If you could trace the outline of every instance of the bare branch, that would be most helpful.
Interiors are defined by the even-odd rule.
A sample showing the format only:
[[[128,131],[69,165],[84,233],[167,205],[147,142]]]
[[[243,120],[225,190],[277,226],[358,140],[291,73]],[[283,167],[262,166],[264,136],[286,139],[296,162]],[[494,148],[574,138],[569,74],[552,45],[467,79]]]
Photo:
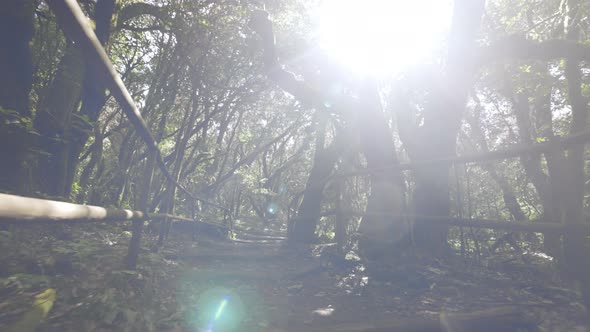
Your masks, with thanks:
[[[590,46],[567,40],[550,40],[542,42],[536,42],[528,40],[520,36],[510,36],[491,45],[480,49],[477,62],[482,65],[505,59],[525,59],[550,60],[565,58],[573,60],[590,61]]]

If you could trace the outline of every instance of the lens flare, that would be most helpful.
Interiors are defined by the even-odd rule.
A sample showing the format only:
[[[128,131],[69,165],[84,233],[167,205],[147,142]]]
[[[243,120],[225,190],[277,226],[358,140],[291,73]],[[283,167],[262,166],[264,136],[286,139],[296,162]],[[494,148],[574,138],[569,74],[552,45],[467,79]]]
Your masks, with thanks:
[[[218,320],[219,318],[222,314],[228,302],[228,300],[227,299],[223,299],[220,304],[215,314],[214,320]]]
[[[267,211],[269,214],[273,215],[277,213],[279,209],[279,205],[274,202],[270,202],[272,203],[268,204]]]
[[[187,324],[195,328],[199,331],[212,332],[228,332],[239,331],[243,320],[245,316],[245,308],[240,295],[234,290],[230,288],[220,287],[214,287],[204,291],[186,289],[187,293],[183,295],[190,299],[187,304],[194,309],[187,313]]]

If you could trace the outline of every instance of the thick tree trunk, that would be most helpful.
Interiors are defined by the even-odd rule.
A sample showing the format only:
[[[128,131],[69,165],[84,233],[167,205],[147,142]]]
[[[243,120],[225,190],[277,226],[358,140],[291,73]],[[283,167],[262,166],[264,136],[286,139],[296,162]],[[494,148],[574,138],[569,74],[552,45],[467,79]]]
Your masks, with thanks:
[[[535,188],[540,198],[543,209],[543,219],[547,222],[560,222],[563,206],[563,196],[558,192],[563,180],[563,166],[565,162],[565,156],[562,150],[554,150],[544,154],[547,164],[547,173],[543,171],[540,155],[523,155],[520,159],[527,176]],[[539,135],[550,139],[554,137],[550,104],[545,102],[550,96],[545,96],[534,103],[534,111],[538,122],[537,127],[544,128],[539,134],[534,132],[530,114],[531,108],[528,96],[522,93],[514,94],[511,86],[507,83],[508,97],[513,101],[520,141],[524,144],[530,145],[534,143],[534,138]],[[560,235],[555,233],[544,233],[544,246],[546,251],[557,258],[561,256],[561,246]]]
[[[69,44],[62,59],[57,73],[51,85],[47,99],[43,103],[35,120],[35,126],[39,131],[41,135],[39,146],[46,154],[40,157],[36,169],[35,176],[41,192],[54,196],[68,197],[70,192],[78,164],[78,158],[86,143],[93,125],[106,101],[104,88],[98,81],[93,63],[86,63],[82,56],[82,52],[77,45]],[[103,46],[108,41],[112,24],[112,20],[117,0],[99,0],[96,5],[94,15],[97,35]]]
[[[65,182],[66,188],[71,188],[79,161],[79,157],[85,146],[89,138],[89,134],[98,118],[101,110],[104,106],[107,100],[104,86],[98,82],[100,81],[92,63],[85,63],[85,75],[83,81],[83,86],[79,116],[74,118],[70,136],[70,141],[66,148],[68,171],[67,169]],[[119,0],[98,0],[95,6],[94,19],[96,28],[95,32],[102,45],[106,47],[110,37],[111,29],[117,17],[116,10]]]
[[[583,213],[586,176],[585,175],[584,145],[578,145],[567,149],[567,160],[565,170],[566,181],[562,184],[564,191],[564,223],[574,226],[584,223]],[[570,230],[564,234],[564,256],[568,272],[580,282],[583,299],[586,305],[590,307],[590,262],[588,254],[590,250],[590,243],[586,234]],[[570,136],[587,130],[588,114],[588,106],[586,98],[582,94],[582,77],[579,60],[570,58],[566,61],[565,74],[568,85],[568,97],[572,110],[572,116],[570,126]],[[570,0],[565,2],[567,11],[565,26],[567,39],[577,41],[580,33],[580,20],[579,16],[580,0]]]
[[[445,165],[422,167],[415,170],[415,189],[413,199],[415,214],[425,216],[450,216],[449,177],[449,168]],[[417,219],[414,226],[414,241],[418,247],[433,253],[444,253],[447,249],[447,243],[448,227],[444,225],[437,225],[425,223]],[[417,160],[425,160],[429,158],[435,159],[441,157],[452,155],[452,153],[444,154],[440,152],[447,150],[448,146],[443,149],[436,149],[433,143],[433,147],[423,147],[420,154],[425,156]]]
[[[424,123],[420,128],[415,141],[409,145],[409,151],[413,161],[418,161],[448,157],[455,154],[456,138],[460,127],[462,116],[475,68],[472,56],[476,34],[479,30],[485,2],[481,0],[456,0],[454,4],[453,21],[450,32],[448,57],[445,77],[445,81],[441,86],[436,87],[424,112]],[[415,170],[414,208],[417,215],[434,216],[448,216],[450,212],[449,181],[449,165],[441,165],[421,167]],[[441,225],[429,225],[416,219],[414,229],[414,241],[418,247],[431,253],[440,254],[446,252],[448,227]]]
[[[311,243],[315,241],[315,231],[320,218],[321,206],[325,184],[325,180],[333,170],[337,162],[340,155],[339,150],[339,141],[343,137],[337,136],[335,141],[329,148],[324,148],[325,132],[325,125],[318,128],[316,139],[316,148],[313,162],[303,195],[302,203],[299,207],[296,219],[288,235],[290,241],[298,243]]]
[[[375,170],[370,177],[371,189],[366,208],[366,213],[374,216],[363,218],[359,227],[360,238],[359,247],[368,258],[378,258],[374,256],[389,255],[394,245],[407,247],[409,231],[403,221],[384,216],[380,217],[374,215],[394,215],[402,213],[404,206],[404,181],[400,171],[392,169],[392,166],[399,164],[397,159],[396,150],[391,132],[383,113],[377,88],[367,81],[361,92],[361,105],[365,108],[358,111],[358,120],[361,148],[367,162],[367,168]]]
[[[70,159],[67,153],[67,148],[71,141],[71,132],[72,116],[78,110],[82,88],[82,83],[84,75],[84,60],[80,49],[74,43],[69,43],[50,87],[46,98],[40,106],[34,122],[36,128],[40,135],[38,147],[43,152],[38,158],[34,176],[39,191],[50,196],[67,197],[71,188],[67,183],[68,173],[72,171],[68,164]]]
[[[586,180],[584,165],[584,145],[580,145],[567,150],[567,161],[565,165],[565,182],[560,187],[563,194],[564,212],[562,222],[573,226],[586,223],[583,216],[584,200],[584,187]],[[568,273],[572,276],[578,279],[582,288],[582,294],[586,305],[590,307],[590,262],[589,258],[590,248],[590,242],[587,234],[580,232],[576,232],[573,228],[564,233],[563,242],[563,253]],[[570,133],[574,134],[585,129],[586,125],[588,110],[584,102],[577,105],[572,105],[574,114]],[[574,86],[570,80],[570,89],[578,92],[570,92],[570,97],[573,103],[576,103],[576,97],[574,97],[580,90],[580,85]],[[568,63],[566,71],[577,71],[578,79],[580,74],[577,63]]]
[[[30,146],[30,138],[28,133],[31,116],[29,104],[29,93],[31,89],[33,67],[29,45],[34,33],[33,13],[34,9],[34,1],[28,0],[7,0],[2,3],[0,13],[0,44],[2,48],[0,54],[0,190],[23,194],[31,191],[28,175],[29,165],[25,165]]]

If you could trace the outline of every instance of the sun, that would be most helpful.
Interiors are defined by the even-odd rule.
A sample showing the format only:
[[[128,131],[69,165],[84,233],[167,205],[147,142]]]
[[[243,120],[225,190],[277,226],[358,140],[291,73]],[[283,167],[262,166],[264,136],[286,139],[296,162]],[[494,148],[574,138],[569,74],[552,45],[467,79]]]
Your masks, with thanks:
[[[323,0],[318,13],[319,25],[318,35],[320,46],[332,57],[355,73],[361,75],[380,76],[396,74],[406,67],[416,64],[433,61],[444,43],[451,19],[452,6],[449,0]]]

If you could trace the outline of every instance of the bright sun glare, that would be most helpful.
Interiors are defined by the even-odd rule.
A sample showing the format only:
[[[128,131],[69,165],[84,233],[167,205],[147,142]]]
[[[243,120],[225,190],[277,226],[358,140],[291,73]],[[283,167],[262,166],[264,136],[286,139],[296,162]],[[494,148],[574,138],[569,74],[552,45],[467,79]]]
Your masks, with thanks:
[[[319,14],[319,41],[322,48],[339,62],[357,74],[377,76],[394,74],[406,67],[414,64],[432,61],[433,56],[441,47],[451,20],[452,7],[448,0],[323,0]]]

